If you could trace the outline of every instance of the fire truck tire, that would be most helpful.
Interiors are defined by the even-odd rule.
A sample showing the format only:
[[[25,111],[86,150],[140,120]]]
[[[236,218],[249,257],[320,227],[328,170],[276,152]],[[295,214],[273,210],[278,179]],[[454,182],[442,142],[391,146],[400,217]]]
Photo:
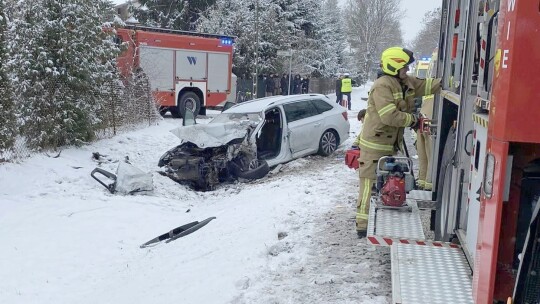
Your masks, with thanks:
[[[181,116],[178,108],[176,107],[169,107],[168,110],[170,111],[173,118],[181,118]]]
[[[195,118],[199,113],[201,107],[201,103],[199,97],[196,93],[188,91],[189,92],[185,92],[179,97],[178,108],[182,117],[184,117],[184,115],[186,108],[191,109],[193,112]]]
[[[454,156],[454,149],[456,138],[455,133],[455,129],[452,129],[448,135],[445,144],[443,154],[441,161],[441,168],[437,185],[436,217],[435,220],[435,239],[439,241],[450,241],[451,236],[448,232],[448,221],[450,195],[452,176],[453,174],[450,166],[452,165],[452,160]]]

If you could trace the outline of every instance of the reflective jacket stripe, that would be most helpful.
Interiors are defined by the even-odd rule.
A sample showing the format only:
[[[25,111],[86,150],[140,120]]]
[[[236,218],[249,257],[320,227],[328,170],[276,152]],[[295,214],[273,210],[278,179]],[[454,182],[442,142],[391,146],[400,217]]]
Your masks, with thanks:
[[[395,104],[388,104],[388,105],[379,110],[378,113],[380,117],[389,112],[397,108]]]
[[[403,97],[403,93],[401,92],[397,93],[393,93],[393,97],[395,100],[399,100],[404,99]]]
[[[394,148],[393,145],[383,145],[370,142],[362,138],[360,138],[360,144],[363,145],[368,148],[375,150],[387,152],[385,151],[392,152],[393,152]]]
[[[412,115],[408,113],[404,113],[406,114],[406,118],[404,127],[407,127],[411,125],[412,121]]]
[[[431,95],[433,78],[426,78],[425,87],[425,93],[424,95],[426,96]]]

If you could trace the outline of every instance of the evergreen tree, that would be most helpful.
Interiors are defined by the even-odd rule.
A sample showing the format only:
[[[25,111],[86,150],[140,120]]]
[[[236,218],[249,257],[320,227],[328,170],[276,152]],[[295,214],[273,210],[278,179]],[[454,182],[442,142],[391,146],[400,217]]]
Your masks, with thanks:
[[[6,19],[4,0],[0,0],[0,121],[2,122],[0,125],[0,156],[3,151],[6,151],[12,148],[15,141],[15,128],[16,120],[11,83],[11,80],[7,77],[7,72],[5,68],[7,63],[7,50],[5,47],[6,43],[7,23],[7,17]]]
[[[115,58],[119,51],[110,36],[114,34],[112,30],[103,29],[105,12],[112,9],[111,4],[105,0],[90,2],[83,0],[37,0],[19,3],[19,10],[23,15],[14,23],[11,44],[12,57],[11,68],[17,80],[17,94],[21,100],[21,106],[23,129],[30,147],[38,149],[43,148],[55,148],[59,146],[92,139],[100,123],[99,115],[102,105],[101,92],[105,83],[111,82],[115,75]]]
[[[195,29],[197,21],[200,15],[216,2],[215,0],[192,0],[188,1],[184,0],[138,0],[141,6],[133,11],[136,19],[143,24],[148,26],[166,28],[171,29],[191,31]]]

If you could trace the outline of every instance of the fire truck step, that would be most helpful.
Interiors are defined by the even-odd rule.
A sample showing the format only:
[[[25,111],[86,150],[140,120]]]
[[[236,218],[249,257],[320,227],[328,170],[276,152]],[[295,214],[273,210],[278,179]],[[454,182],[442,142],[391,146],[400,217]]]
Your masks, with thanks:
[[[392,291],[393,304],[426,303],[434,304],[445,303],[464,304],[473,303],[472,292],[471,270],[461,249],[457,248],[429,246],[395,243],[391,247]]]
[[[370,203],[370,209],[368,221],[367,239],[369,243],[375,245],[390,246],[394,242],[414,243],[415,241],[425,242],[425,237],[422,226],[419,209],[415,200],[407,200],[410,207],[410,211],[404,211],[398,210],[377,208],[376,198],[372,197]]]

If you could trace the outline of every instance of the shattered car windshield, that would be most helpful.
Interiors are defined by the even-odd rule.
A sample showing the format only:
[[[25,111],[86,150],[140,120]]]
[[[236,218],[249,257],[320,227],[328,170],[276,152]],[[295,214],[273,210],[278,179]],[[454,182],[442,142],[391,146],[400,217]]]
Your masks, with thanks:
[[[248,121],[253,122],[257,124],[262,120],[260,113],[221,113],[213,119],[210,123],[218,123],[235,122]]]

